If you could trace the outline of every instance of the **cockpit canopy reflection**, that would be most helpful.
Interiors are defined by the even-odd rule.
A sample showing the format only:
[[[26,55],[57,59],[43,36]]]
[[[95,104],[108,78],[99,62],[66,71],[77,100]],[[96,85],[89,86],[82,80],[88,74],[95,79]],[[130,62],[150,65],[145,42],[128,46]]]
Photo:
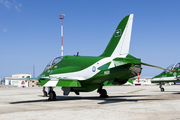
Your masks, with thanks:
[[[44,70],[46,70],[50,68],[62,60],[63,57],[58,57],[50,61],[47,65]]]

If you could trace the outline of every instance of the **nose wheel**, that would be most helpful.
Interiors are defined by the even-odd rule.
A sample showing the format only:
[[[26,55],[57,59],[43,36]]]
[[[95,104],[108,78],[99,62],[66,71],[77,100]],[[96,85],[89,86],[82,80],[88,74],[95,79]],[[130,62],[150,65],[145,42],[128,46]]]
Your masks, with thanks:
[[[161,82],[159,87],[162,93],[163,92],[164,92],[165,89],[162,87],[162,83]]]
[[[164,92],[164,88],[161,88],[161,92]]]

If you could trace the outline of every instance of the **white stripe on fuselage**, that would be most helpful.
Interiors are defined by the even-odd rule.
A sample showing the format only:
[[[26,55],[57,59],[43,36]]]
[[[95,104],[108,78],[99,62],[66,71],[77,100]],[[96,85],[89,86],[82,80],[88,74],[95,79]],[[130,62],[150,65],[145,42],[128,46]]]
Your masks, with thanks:
[[[158,78],[154,78],[150,81],[165,81],[176,80],[176,77],[172,76],[174,77],[164,77]]]
[[[58,79],[56,80],[51,80],[47,82],[44,86],[47,86],[56,87],[57,82],[58,84]]]

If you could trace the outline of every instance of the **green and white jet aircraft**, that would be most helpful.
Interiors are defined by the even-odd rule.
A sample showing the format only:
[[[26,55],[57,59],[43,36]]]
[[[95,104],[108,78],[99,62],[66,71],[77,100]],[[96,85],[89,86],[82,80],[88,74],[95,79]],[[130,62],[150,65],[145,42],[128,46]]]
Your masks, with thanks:
[[[52,60],[45,68],[43,72],[39,75],[37,79],[40,83],[40,85],[46,87],[50,88],[49,95],[49,100],[56,100],[56,95],[52,88],[55,87],[61,87],[64,92],[64,95],[68,95],[71,92],[75,92],[76,95],[78,95],[82,92],[89,92],[97,89],[97,92],[101,95],[99,96],[104,98],[108,97],[107,93],[103,86],[112,85],[121,85],[127,82],[129,78],[132,78],[140,74],[142,69],[141,66],[142,65],[158,68],[165,70],[167,70],[163,68],[147,64],[141,62],[141,59],[136,58],[129,54],[129,49],[131,36],[133,17],[133,13],[123,18],[123,19],[119,24],[113,34],[111,39],[103,53],[99,56],[95,57],[85,56],[68,56],[58,57]],[[33,78],[29,78],[29,80],[36,80]]]
[[[159,87],[162,92],[165,90],[162,86],[163,83],[176,82],[180,82],[180,63],[176,63],[176,64],[171,65],[168,67],[166,68],[170,70],[164,70],[163,72],[158,75],[156,75],[156,76],[152,78],[151,83],[159,83],[160,85]]]

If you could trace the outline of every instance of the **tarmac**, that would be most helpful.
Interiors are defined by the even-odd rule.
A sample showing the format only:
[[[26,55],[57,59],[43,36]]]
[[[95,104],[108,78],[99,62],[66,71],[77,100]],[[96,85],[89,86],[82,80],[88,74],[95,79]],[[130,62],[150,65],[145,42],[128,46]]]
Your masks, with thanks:
[[[152,86],[109,86],[103,87],[108,91],[109,98],[99,98],[99,94],[95,91],[86,93],[81,93],[77,97],[73,92],[68,95],[70,96],[63,96],[63,93],[59,87],[55,88],[54,90],[57,96],[57,101],[47,101],[48,97],[43,97],[42,87],[36,88],[19,88],[15,87],[5,88],[0,87],[0,120],[36,120],[58,120],[56,119],[65,120],[126,120],[180,120],[180,85],[162,86],[165,88],[165,92],[160,92],[159,86],[156,85]]]

